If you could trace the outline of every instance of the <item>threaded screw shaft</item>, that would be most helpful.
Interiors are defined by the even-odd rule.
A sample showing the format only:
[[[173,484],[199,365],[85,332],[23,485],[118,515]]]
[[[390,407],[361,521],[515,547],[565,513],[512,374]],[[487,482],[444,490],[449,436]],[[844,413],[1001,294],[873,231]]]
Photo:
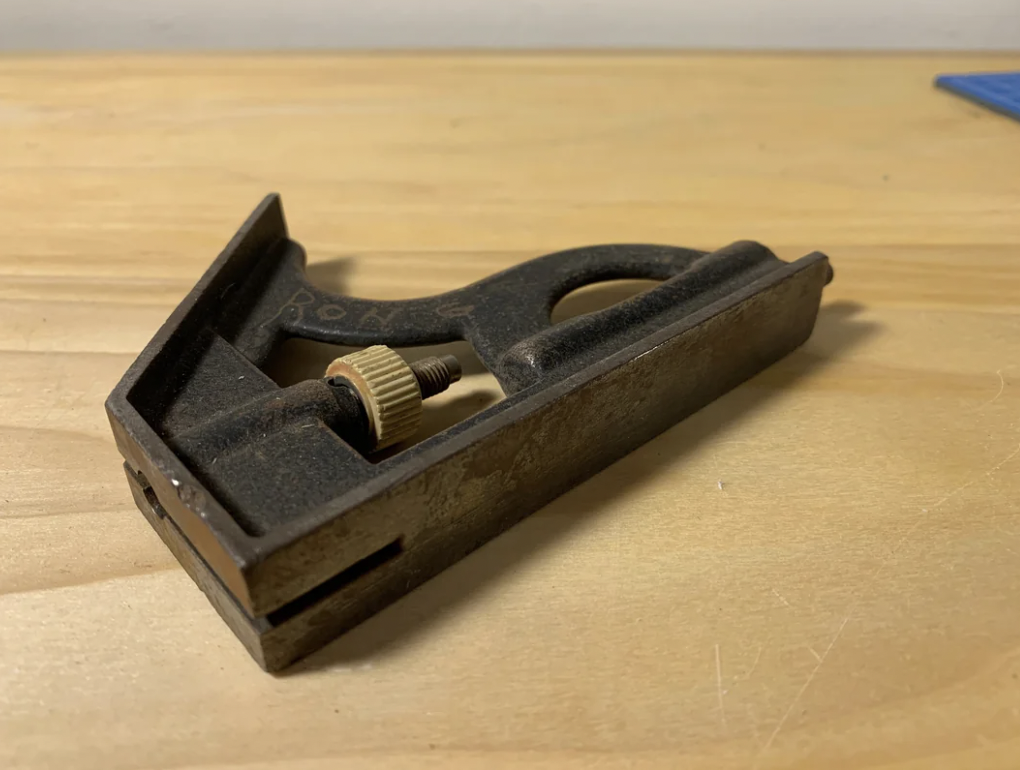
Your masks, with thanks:
[[[428,398],[444,391],[452,384],[460,380],[462,375],[462,368],[457,358],[451,355],[444,355],[437,357],[428,357],[411,363],[410,368],[417,380],[421,391],[422,398]]]

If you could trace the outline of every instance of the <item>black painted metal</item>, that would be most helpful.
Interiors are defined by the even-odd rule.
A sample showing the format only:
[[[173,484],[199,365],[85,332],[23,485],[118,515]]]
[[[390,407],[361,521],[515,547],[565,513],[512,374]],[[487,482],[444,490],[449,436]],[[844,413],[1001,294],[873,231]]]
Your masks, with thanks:
[[[783,355],[808,337],[830,269],[820,253],[788,265],[758,243],[740,242],[715,252],[647,245],[593,246],[541,257],[454,292],[412,301],[381,302],[330,294],[311,285],[304,274],[304,250],[287,236],[278,196],[265,200],[120,382],[106,405],[140,507],[262,665],[277,669],[394,599],[531,511]],[[503,388],[508,399],[377,464],[360,454],[368,424],[358,398],[341,383],[312,379],[282,389],[262,371],[274,350],[290,336],[356,347],[373,344],[407,347],[468,340]],[[657,287],[599,312],[552,325],[550,310],[563,295],[588,283],[619,278],[659,278]]]

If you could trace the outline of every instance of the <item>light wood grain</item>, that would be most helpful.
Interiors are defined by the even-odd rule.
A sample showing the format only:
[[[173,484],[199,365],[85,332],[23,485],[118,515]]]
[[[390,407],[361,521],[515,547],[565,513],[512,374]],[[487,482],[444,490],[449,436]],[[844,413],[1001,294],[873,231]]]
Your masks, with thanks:
[[[930,88],[937,71],[1016,68],[1015,57],[500,56],[28,57],[0,61],[0,766],[69,768],[492,768],[1017,767],[1020,753],[1020,126]],[[837,272],[814,335],[802,350],[567,495],[281,678],[257,669],[132,505],[101,405],[115,381],[264,193],[282,191],[292,231],[309,249],[317,278],[363,296],[403,298],[450,289],[537,254],[593,242],[638,240],[715,247],[741,237],[760,239],[788,259],[815,248],[829,252]],[[493,394],[491,381],[476,373],[460,391],[482,404]]]

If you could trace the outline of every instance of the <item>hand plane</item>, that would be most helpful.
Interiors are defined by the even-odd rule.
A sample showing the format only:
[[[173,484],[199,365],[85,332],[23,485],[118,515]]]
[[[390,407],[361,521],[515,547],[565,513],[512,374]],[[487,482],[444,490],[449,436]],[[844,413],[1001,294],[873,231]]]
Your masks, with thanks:
[[[322,291],[306,278],[304,249],[289,237],[279,197],[271,194],[259,206],[125,374],[105,404],[137,506],[259,664],[277,671],[364,620],[545,504],[792,351],[810,336],[831,270],[826,256],[816,252],[788,264],[755,242],[738,242],[712,252],[658,245],[603,245],[572,249],[537,258],[458,290],[411,301],[371,301]],[[391,348],[444,344],[467,340],[507,398],[436,435],[412,444],[424,399],[456,382],[460,365],[448,356],[409,364]],[[283,387],[265,373],[268,359],[285,340],[296,337],[360,349],[335,361],[321,376]],[[620,278],[655,279],[661,284],[610,307],[553,325],[550,310],[568,292],[591,283]],[[372,454],[389,445],[392,451],[376,462]]]

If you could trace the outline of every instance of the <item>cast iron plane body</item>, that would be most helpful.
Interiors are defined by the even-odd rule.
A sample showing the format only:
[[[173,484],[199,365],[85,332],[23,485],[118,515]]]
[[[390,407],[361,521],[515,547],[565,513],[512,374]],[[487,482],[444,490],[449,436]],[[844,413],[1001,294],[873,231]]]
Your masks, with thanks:
[[[265,199],[125,374],[106,404],[134,501],[260,665],[277,671],[372,615],[551,500],[792,351],[810,336],[831,270],[826,256],[817,252],[788,264],[757,243],[739,242],[713,252],[653,245],[607,245],[575,249],[540,257],[453,292],[416,300],[374,301],[323,292],[306,280],[304,249],[288,237],[280,200],[275,194]],[[348,346],[423,346],[468,340],[507,398],[438,434],[374,463],[359,450],[359,404],[349,391],[324,377],[281,388],[264,370],[275,348],[294,337]],[[660,279],[658,286],[613,306],[554,325],[550,309],[565,294],[589,283],[622,278]]]

